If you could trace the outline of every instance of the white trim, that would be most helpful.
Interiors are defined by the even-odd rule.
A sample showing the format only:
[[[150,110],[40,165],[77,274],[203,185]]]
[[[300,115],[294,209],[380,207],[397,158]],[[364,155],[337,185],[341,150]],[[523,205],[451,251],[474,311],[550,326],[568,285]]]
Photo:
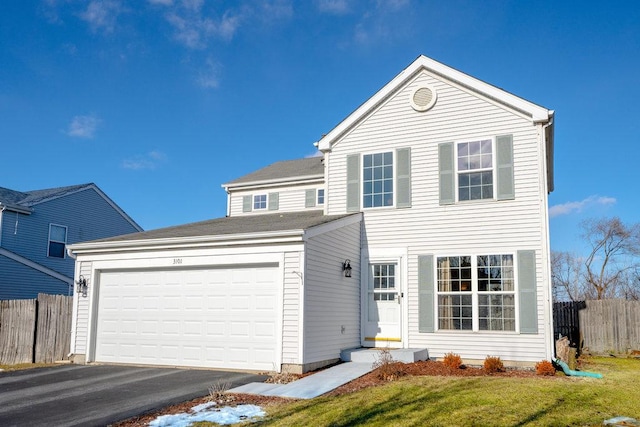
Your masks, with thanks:
[[[497,151],[496,136],[487,136],[485,137],[476,137],[454,141],[454,165],[455,177],[454,181],[455,189],[455,203],[476,203],[484,201],[497,201]],[[466,143],[481,142],[485,140],[491,140],[491,155],[492,165],[490,169],[492,174],[492,197],[488,198],[460,200],[459,193],[460,195],[459,178],[461,174],[466,174],[487,172],[490,171],[486,168],[469,169],[462,172],[459,168],[459,164],[458,145]]]
[[[304,335],[305,325],[304,323],[306,319],[305,314],[305,297],[306,263],[307,259],[306,254],[306,247],[305,250],[299,252],[299,266],[301,271],[299,295],[298,316],[298,358],[297,363],[301,365],[304,363],[304,356],[305,344]]]
[[[358,212],[343,218],[335,220],[322,224],[308,228],[304,233],[303,237],[303,241],[307,241],[312,238],[325,233],[350,225],[361,222],[362,220],[362,213]]]
[[[234,184],[223,184],[220,186],[228,192],[239,191],[239,190],[246,191],[251,189],[251,187],[255,187],[255,189],[265,188],[281,186],[285,184],[310,184],[324,181],[324,174],[322,175],[312,175],[265,180],[259,180]]]
[[[371,152],[364,152],[360,154],[360,184],[359,193],[361,210],[366,211],[384,209],[392,209],[396,208],[396,202],[397,190],[396,186],[397,178],[397,165],[396,150],[385,149]],[[365,167],[364,164],[364,156],[372,156],[379,154],[383,155],[391,152],[392,162],[391,164],[393,172],[392,181],[392,186],[393,190],[392,193],[393,203],[390,205],[384,205],[384,199],[382,206],[377,206],[365,207],[364,204],[365,195],[364,188],[365,183],[364,174]],[[373,156],[371,161],[373,162]],[[372,163],[372,168],[374,167]],[[372,176],[372,181],[374,180]]]
[[[3,248],[0,248],[0,255],[4,256],[20,263],[35,270],[39,271],[52,277],[68,284],[73,284],[73,278],[70,278],[55,271],[41,265],[21,256],[14,253]]]
[[[48,239],[47,250],[47,258],[66,259],[66,252],[68,233],[68,227],[64,225],[52,223],[49,223]],[[61,257],[52,256],[50,253],[50,246],[52,242],[55,243],[63,243],[64,245],[63,256]],[[52,227],[57,227],[64,228],[65,233],[64,234],[64,242],[53,240],[52,241],[51,234]]]

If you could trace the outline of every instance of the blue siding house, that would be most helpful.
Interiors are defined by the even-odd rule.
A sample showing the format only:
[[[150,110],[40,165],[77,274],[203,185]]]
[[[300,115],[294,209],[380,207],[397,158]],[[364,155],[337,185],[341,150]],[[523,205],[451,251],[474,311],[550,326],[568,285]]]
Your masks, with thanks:
[[[141,227],[108,197],[93,183],[25,192],[16,191],[0,187],[0,300],[11,299],[36,298],[38,293],[70,295],[73,293],[74,259],[67,254],[66,246],[73,243],[110,237],[141,231]]]

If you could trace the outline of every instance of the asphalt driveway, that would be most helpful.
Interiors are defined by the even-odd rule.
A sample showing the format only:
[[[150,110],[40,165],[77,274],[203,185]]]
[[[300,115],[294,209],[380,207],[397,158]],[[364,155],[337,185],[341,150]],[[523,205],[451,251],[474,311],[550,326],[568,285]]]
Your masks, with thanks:
[[[207,395],[209,386],[226,383],[232,388],[252,382],[265,380],[266,376],[246,373],[208,370],[99,365],[63,365],[54,367],[11,372],[0,372],[0,426],[103,426],[173,404]]]

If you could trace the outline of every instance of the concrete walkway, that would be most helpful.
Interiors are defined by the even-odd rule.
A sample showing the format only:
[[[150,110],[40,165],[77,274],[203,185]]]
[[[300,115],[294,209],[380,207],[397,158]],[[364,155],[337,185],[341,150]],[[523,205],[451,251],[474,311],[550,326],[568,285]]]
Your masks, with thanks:
[[[363,362],[347,362],[329,368],[295,381],[285,384],[255,383],[251,383],[229,390],[230,393],[243,393],[294,398],[307,399],[313,398],[328,392],[365,374],[372,370],[372,364]]]
[[[380,350],[362,348],[345,350],[341,353],[341,359],[345,362],[305,377],[287,384],[251,383],[229,390],[230,393],[242,393],[305,399],[317,397],[351,381],[373,370],[373,363],[380,357]],[[428,351],[424,349],[392,349],[391,354],[393,360],[407,363],[428,359]]]

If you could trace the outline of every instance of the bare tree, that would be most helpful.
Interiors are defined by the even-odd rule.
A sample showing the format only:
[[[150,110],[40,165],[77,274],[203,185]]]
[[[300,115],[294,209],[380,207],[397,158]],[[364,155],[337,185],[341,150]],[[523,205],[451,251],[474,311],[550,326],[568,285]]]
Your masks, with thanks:
[[[591,250],[584,262],[585,270],[584,277],[587,286],[586,293],[595,292],[595,299],[601,299],[619,296],[620,292],[624,287],[625,282],[633,284],[633,279],[630,283],[627,277],[633,277],[632,273],[640,267],[640,224],[626,225],[618,217],[583,221],[581,225],[584,239],[589,243]]]
[[[583,260],[577,255],[568,252],[556,251],[551,251],[551,270],[553,293],[554,301],[562,301],[568,299],[572,301],[578,301],[586,299],[583,276],[583,271],[584,267]]]

